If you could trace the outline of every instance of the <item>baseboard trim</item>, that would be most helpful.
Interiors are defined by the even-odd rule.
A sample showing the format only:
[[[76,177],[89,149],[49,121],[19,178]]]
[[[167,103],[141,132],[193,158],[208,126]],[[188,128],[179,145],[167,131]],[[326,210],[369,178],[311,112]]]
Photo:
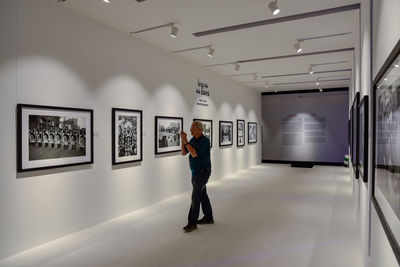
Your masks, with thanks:
[[[262,163],[267,163],[286,164],[290,164],[294,166],[305,166],[305,167],[314,165],[331,166],[345,166],[343,162],[326,162],[308,161],[295,161],[277,160],[272,160],[264,159],[263,158]]]

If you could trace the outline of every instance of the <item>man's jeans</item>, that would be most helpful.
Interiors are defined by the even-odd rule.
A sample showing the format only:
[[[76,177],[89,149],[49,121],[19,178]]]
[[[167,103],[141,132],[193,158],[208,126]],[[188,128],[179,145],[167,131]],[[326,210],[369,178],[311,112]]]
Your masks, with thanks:
[[[203,214],[204,212],[204,217],[208,220],[213,220],[212,208],[207,194],[206,185],[210,176],[211,172],[207,170],[200,174],[192,174],[192,184],[193,188],[192,193],[192,200],[190,210],[188,216],[188,223],[191,225],[197,225],[198,217],[199,217],[200,205],[201,203]]]

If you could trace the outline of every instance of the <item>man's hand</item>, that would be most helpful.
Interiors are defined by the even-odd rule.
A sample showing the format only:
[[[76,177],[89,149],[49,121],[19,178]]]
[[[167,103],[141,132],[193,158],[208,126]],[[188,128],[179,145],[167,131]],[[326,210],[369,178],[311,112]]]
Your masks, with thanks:
[[[180,134],[182,141],[184,144],[188,142],[187,138],[187,134],[182,130],[180,133]]]

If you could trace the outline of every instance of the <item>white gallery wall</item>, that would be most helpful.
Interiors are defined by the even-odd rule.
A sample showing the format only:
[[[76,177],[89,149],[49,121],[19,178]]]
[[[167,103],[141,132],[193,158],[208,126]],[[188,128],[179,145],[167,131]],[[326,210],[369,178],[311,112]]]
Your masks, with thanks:
[[[184,118],[184,127],[188,132],[193,118],[213,119],[212,175],[211,182],[261,162],[261,139],[255,144],[246,144],[244,148],[236,148],[236,119],[243,119],[247,122],[257,122],[259,133],[261,118],[261,100],[259,92],[246,88],[197,65],[190,63],[135,38],[111,29],[61,7],[50,0],[0,0],[0,7],[0,108],[2,148],[0,152],[0,218],[0,259],[110,219],[147,206],[191,189],[188,159],[177,153],[154,155],[154,116],[175,116]],[[18,103],[94,109],[94,164],[31,172],[20,174],[16,172],[16,107]],[[112,107],[143,110],[143,162],[113,167],[111,163],[111,111]],[[233,147],[218,148],[218,120],[233,121],[234,127]],[[208,107],[195,105],[199,97],[195,91],[198,78],[209,86]],[[183,216],[182,223],[187,219]]]

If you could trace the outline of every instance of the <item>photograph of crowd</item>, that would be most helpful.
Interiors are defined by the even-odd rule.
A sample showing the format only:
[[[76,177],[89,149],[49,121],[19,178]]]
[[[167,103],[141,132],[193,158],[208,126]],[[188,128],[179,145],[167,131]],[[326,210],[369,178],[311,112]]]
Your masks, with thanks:
[[[244,146],[245,144],[245,121],[243,120],[237,120],[237,146]]]
[[[86,123],[86,118],[57,116],[51,116],[29,115],[29,161],[36,160],[59,158],[85,156],[86,154],[86,131],[85,127]]]
[[[209,138],[210,142],[210,149],[212,146],[212,128],[212,120],[198,119],[193,119],[193,121],[198,121],[202,123],[203,125],[203,135]]]
[[[113,150],[113,164],[117,164],[137,161],[141,161],[142,159],[142,111],[138,110],[133,110],[112,108],[112,113],[113,123],[112,121],[113,129],[113,135],[112,139],[113,145],[112,152]]]
[[[248,125],[248,143],[256,143],[257,141],[257,123],[251,122],[249,122]]]
[[[156,154],[176,151],[180,151],[180,132],[182,129],[183,122],[183,118],[173,117],[162,117],[158,116],[155,118],[156,128],[156,134],[155,132],[156,140]]]
[[[219,121],[219,140],[220,146],[228,146],[233,144],[233,122],[229,121]]]

